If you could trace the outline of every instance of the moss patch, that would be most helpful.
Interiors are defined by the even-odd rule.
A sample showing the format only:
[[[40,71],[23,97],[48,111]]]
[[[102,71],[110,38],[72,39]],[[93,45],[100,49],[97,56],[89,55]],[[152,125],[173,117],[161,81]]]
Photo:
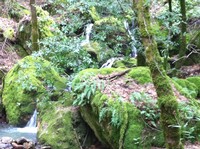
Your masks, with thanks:
[[[3,36],[8,39],[13,40],[15,39],[15,33],[13,28],[8,28],[4,31]]]
[[[113,67],[116,68],[131,68],[136,66],[137,64],[137,60],[135,58],[131,58],[129,59],[125,59],[114,62]]]
[[[55,95],[54,93],[64,89],[66,80],[60,77],[59,75],[54,69],[49,62],[40,58],[36,58],[31,56],[28,56],[23,59],[11,69],[5,77],[4,86],[2,96],[3,105],[5,106],[8,120],[10,124],[17,125],[25,124],[29,119],[31,115],[36,107],[36,102],[43,100],[50,100]]]
[[[195,84],[191,82],[186,79],[183,79],[173,78],[174,84],[175,86],[180,92],[182,94],[189,98],[196,98],[198,94],[198,88]],[[191,80],[193,80],[192,78]]]
[[[198,97],[200,97],[200,76],[195,76],[193,77],[188,77],[187,80],[192,83],[197,87],[198,91]]]
[[[147,83],[151,83],[152,81],[152,79],[150,75],[150,71],[148,67],[135,67],[137,68],[133,68],[128,74],[128,77],[132,77],[131,78],[136,80],[140,83],[143,84]]]
[[[38,139],[40,143],[44,144],[49,145],[54,149],[59,149],[57,148],[64,149],[79,149],[79,139],[74,128],[73,127],[72,114],[73,108],[71,107],[66,107],[61,104],[63,103],[56,102],[52,102],[48,104],[46,104],[46,105],[41,111],[39,118],[40,124],[38,134]]]

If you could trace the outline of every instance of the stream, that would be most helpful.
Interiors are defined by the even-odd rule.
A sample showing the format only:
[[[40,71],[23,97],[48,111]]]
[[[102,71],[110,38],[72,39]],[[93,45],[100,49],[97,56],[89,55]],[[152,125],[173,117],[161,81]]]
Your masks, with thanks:
[[[37,119],[37,111],[35,110],[31,118],[25,127],[23,128],[14,127],[6,124],[0,124],[0,138],[5,137],[10,137],[15,140],[23,137],[34,142],[38,141],[37,140],[36,137],[37,133],[37,129],[36,125]]]

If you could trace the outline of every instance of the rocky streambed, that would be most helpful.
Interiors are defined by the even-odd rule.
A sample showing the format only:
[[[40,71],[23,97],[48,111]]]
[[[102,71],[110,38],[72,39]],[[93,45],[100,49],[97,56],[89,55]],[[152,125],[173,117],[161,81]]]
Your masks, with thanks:
[[[15,140],[13,138],[9,137],[4,137],[0,138],[0,149],[35,149],[36,145],[36,143],[23,137]]]

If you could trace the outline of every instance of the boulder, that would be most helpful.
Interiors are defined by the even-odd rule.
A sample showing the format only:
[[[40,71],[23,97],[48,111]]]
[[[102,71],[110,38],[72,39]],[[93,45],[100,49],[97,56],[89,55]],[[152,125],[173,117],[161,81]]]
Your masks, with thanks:
[[[84,119],[94,132],[97,138],[107,147],[112,149],[121,148],[131,149],[136,148],[150,148],[151,146],[162,147],[164,146],[164,140],[159,120],[160,112],[157,102],[157,95],[151,78],[149,69],[146,67],[136,67],[130,69],[122,68],[87,69],[82,71],[74,78],[72,88],[74,92],[75,96],[74,104],[79,105],[83,119]],[[179,126],[183,128],[182,132],[184,141],[192,139],[187,135],[187,131],[191,133],[190,136],[193,136],[193,140],[200,140],[199,136],[200,124],[198,119],[200,106],[193,97],[196,96],[189,96],[189,92],[184,92],[184,97],[182,90],[184,88],[183,84],[178,84],[169,78],[172,83],[173,89],[179,103],[180,117],[181,121]],[[196,91],[193,84],[187,84],[191,90]],[[192,114],[192,117],[184,117],[185,114]],[[195,131],[190,131],[192,127]]]
[[[41,58],[31,57],[33,56],[27,56],[16,64],[7,74],[4,79],[4,85],[2,95],[2,102],[5,108],[8,120],[10,124],[15,125],[25,125],[30,118],[38,102],[46,101],[51,100],[56,100],[61,93],[60,93],[65,87],[66,79],[59,76],[58,72],[55,70],[49,62]]]
[[[31,17],[29,16],[24,16],[20,21],[18,26],[16,34],[17,42],[20,45],[25,49],[28,54],[31,54],[32,52],[32,50],[29,43],[31,42]],[[56,31],[55,32],[55,28],[53,29],[52,27],[55,23],[51,17],[50,17],[48,12],[43,10],[39,7],[36,7],[37,14],[38,18],[38,25],[39,35],[39,39],[44,39],[42,38],[50,37],[54,35]],[[56,29],[58,30],[57,27]]]
[[[71,93],[67,92],[63,97],[60,97],[59,101],[54,101],[48,104],[43,105],[41,108],[39,107],[40,112],[39,116],[38,135],[38,141],[42,144],[44,144],[50,146],[50,148],[55,149],[64,149],[62,148],[71,149],[79,149],[81,145],[83,147],[87,147],[92,144],[95,140],[93,133],[91,133],[90,129],[82,119],[79,112],[79,108],[77,107],[72,106],[72,97]]]

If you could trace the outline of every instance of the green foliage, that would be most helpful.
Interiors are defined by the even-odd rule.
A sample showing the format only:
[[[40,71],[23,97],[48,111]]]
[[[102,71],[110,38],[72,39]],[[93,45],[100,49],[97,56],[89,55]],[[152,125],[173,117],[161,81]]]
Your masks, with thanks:
[[[84,81],[77,83],[76,84],[73,88],[74,93],[75,91],[74,97],[75,95],[74,105],[83,106],[90,103],[91,97],[95,94],[96,90],[102,90],[104,87],[104,83],[102,81],[98,80],[95,77],[94,79],[94,74],[90,74],[89,76],[83,77],[83,79]]]
[[[58,72],[53,68],[49,62],[43,59],[30,56],[27,56],[14,66],[5,77],[4,86],[2,96],[3,105],[5,106],[7,117],[10,124],[17,125],[22,125],[26,124],[29,117],[32,113],[36,107],[37,102],[38,103],[42,104],[51,100],[58,100],[59,95],[61,94],[57,93],[63,91],[66,86],[66,80],[59,76]]]
[[[123,119],[122,118],[123,116],[121,115],[121,111],[123,108],[122,109],[114,105],[112,106],[106,106],[101,108],[99,115],[99,122],[102,122],[103,120],[104,119],[110,117],[111,119],[110,123],[115,127],[119,128],[122,124]],[[118,100],[118,102],[122,104],[123,107],[123,105],[121,101],[122,100],[117,99],[114,100]],[[106,103],[105,101],[105,105],[108,105],[107,101]]]
[[[138,92],[134,92],[133,94],[132,92],[130,99],[133,104],[139,109],[140,109],[140,112],[147,126],[151,128],[159,128],[160,109],[159,108],[156,102],[156,100],[152,99],[148,94],[141,92],[143,93]]]
[[[199,140],[200,140],[200,135],[199,137],[200,129],[200,114],[198,106],[196,106],[190,103],[182,103],[178,105],[180,106],[179,107],[180,117],[182,121],[182,125],[181,129],[182,133],[182,138],[184,141],[189,140],[193,142]]]
[[[34,55],[36,56],[40,56],[48,60],[54,64],[62,73],[65,72],[69,73],[69,74],[73,72],[78,72],[81,70],[88,68],[92,68],[97,67],[97,66],[96,62],[92,60],[91,55],[84,49],[80,46],[81,40],[78,38],[68,38],[61,34],[61,35],[48,38],[46,38],[41,42],[41,46],[43,47],[40,51],[35,53]]]
[[[127,31],[125,30],[123,22],[126,19],[130,25],[132,22],[132,16],[135,16],[129,1],[124,0],[120,1],[115,1],[109,0],[105,1],[96,0],[98,1],[84,0],[61,1],[59,0],[53,1],[49,1],[50,6],[55,6],[55,12],[61,16],[58,18],[60,30],[67,36],[72,37],[77,36],[78,38],[82,37],[80,35],[84,34],[85,29],[87,24],[92,22],[94,25],[92,33],[91,40],[92,41],[98,42],[104,51],[100,54],[104,54],[106,49],[112,49],[115,54],[124,53],[128,50],[130,55],[131,47],[131,39],[128,35]]]

